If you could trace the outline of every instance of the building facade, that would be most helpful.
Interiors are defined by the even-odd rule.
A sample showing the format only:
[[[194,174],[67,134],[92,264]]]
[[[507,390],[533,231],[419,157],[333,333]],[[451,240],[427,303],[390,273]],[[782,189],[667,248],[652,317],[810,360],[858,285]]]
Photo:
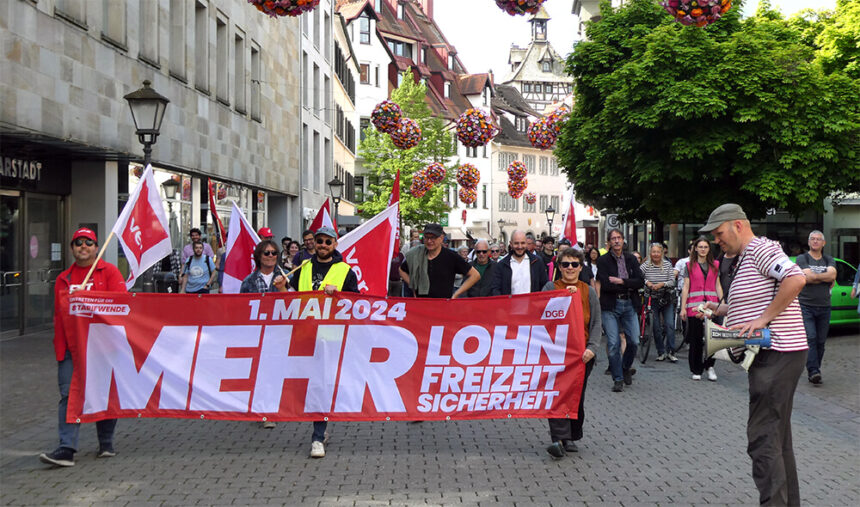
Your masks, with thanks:
[[[166,204],[174,247],[181,248],[191,227],[202,227],[213,241],[207,186],[210,177],[218,191],[216,202],[226,226],[229,220],[230,200],[236,200],[255,227],[268,225],[278,234],[299,234],[299,155],[294,148],[300,141],[300,21],[291,17],[272,21],[244,0],[142,1],[31,0],[0,3],[4,57],[0,62],[0,157],[5,168],[0,179],[2,250],[0,257],[0,293],[3,334],[16,334],[51,325],[54,279],[71,261],[68,245],[69,234],[80,226],[91,226],[104,242],[139,174],[142,151],[125,95],[139,88],[144,80],[151,81],[153,89],[170,100],[151,157],[158,184],[171,179],[181,184],[175,198]],[[120,250],[115,242],[107,247],[104,258],[127,269]]]
[[[359,74],[359,67],[353,45],[348,32],[345,18],[339,13],[335,13],[333,23],[334,43],[333,67],[334,84],[333,91],[334,115],[334,177],[344,183],[343,196],[338,206],[339,221],[337,225],[346,227],[357,225],[355,186],[355,164],[358,140],[358,113],[355,105]]]

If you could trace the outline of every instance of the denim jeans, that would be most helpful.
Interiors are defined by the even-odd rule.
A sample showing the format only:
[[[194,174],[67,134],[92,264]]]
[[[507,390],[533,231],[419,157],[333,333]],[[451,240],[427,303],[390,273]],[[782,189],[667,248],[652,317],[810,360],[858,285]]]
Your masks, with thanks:
[[[638,317],[631,301],[627,299],[617,299],[615,309],[603,311],[601,316],[603,327],[607,337],[608,345],[608,355],[610,370],[614,381],[623,380],[623,371],[630,368],[635,358],[639,341],[639,328]],[[625,333],[627,345],[622,359],[620,353],[620,330]]]
[[[652,318],[654,337],[658,355],[662,355],[668,352],[674,352],[675,348],[675,305],[671,303],[661,307],[655,304],[652,299],[651,319]]]
[[[803,321],[807,337],[808,348],[806,367],[809,376],[819,372],[825,349],[825,343],[829,330],[829,322],[831,314],[831,307],[822,307],[801,305]]]
[[[313,428],[312,441],[324,442],[325,437],[325,433],[327,426],[327,421],[313,421]]]
[[[63,361],[58,362],[58,384],[61,397],[58,408],[58,423],[60,447],[65,447],[77,451],[80,424],[66,422],[69,390],[73,372],[73,363],[70,352],[67,351]],[[114,419],[100,420],[96,424],[98,439],[100,446],[111,446],[117,421]]]

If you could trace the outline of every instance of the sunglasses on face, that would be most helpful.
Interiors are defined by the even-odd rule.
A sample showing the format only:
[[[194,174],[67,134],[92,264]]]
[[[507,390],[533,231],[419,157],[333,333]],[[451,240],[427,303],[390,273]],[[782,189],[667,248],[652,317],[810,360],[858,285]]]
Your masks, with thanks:
[[[431,234],[424,234],[424,239],[431,240],[439,239],[438,238],[438,236]]]
[[[267,256],[275,256],[279,253],[277,251],[271,250],[266,250],[262,252],[262,255]]]
[[[499,250],[491,250],[491,253],[498,253],[501,251]]]
[[[96,243],[94,241],[90,239],[79,238],[74,241],[73,245],[79,247],[85,244],[88,246],[92,246]]]
[[[487,254],[488,252],[488,250],[476,250],[474,251],[478,254]]]
[[[332,239],[326,238],[315,238],[315,240],[316,244],[321,245],[323,244],[328,245],[332,245],[334,241]]]
[[[575,268],[580,267],[580,263],[576,261],[561,261],[560,264],[562,268]]]

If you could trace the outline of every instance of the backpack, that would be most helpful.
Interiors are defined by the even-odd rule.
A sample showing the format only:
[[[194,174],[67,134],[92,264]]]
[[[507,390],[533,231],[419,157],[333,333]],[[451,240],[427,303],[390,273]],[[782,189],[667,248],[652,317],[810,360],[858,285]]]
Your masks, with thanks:
[[[206,260],[206,264],[208,272],[207,274],[211,277],[212,270],[211,265],[210,267],[211,260],[209,256],[205,256]],[[187,259],[185,267],[185,274],[189,274],[188,273],[193,256]]]

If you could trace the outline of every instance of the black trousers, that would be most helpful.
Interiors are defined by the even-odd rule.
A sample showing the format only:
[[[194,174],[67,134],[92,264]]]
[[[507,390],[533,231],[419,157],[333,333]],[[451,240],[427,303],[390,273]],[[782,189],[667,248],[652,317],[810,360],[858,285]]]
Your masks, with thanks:
[[[571,440],[576,441],[582,439],[583,435],[582,430],[585,416],[584,407],[584,397],[588,379],[595,362],[595,358],[593,358],[586,364],[582,388],[580,396],[578,411],[578,419],[556,418],[548,419],[551,439],[554,442],[562,440]]]
[[[760,495],[760,505],[800,506],[799,486],[792,443],[791,420],[794,394],[806,361],[807,351],[783,352],[761,350],[749,371],[749,388],[750,394],[748,426],[748,454],[752,460],[752,476]]]
[[[704,351],[704,321],[695,317],[687,316],[687,324],[688,340],[690,348],[688,355],[688,362],[691,373],[698,375],[702,374],[704,370],[714,366],[716,360],[712,357],[705,361],[703,357]]]

